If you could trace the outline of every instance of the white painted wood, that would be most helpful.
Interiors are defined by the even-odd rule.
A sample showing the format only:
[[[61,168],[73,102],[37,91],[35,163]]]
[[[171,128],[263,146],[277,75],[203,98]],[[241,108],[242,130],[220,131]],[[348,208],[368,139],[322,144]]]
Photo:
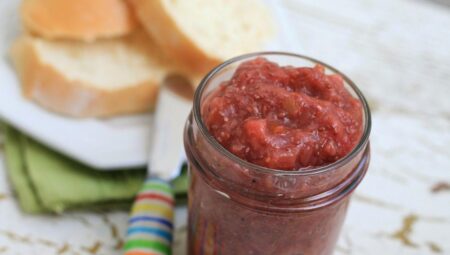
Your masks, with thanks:
[[[355,193],[335,254],[396,255],[450,254],[450,191],[431,193],[432,186],[442,181],[450,182],[450,47],[450,9],[426,0],[361,0],[357,1],[347,0],[284,0],[283,4],[291,24],[288,30],[292,32],[293,42],[289,43],[290,49],[322,60],[336,67],[348,75],[362,89],[372,105],[373,116],[372,149],[372,162],[367,176]],[[22,214],[18,209],[3,170],[0,163],[0,194],[6,194],[6,198],[0,200],[0,254],[56,254],[67,242],[71,247],[65,254],[91,254],[82,247],[92,247],[97,241],[103,243],[96,254],[112,255],[121,254],[119,250],[114,249],[118,239],[111,236],[111,223],[104,223],[105,216],[115,225],[122,236],[126,228],[127,212],[116,212],[103,215],[77,212],[56,216],[34,216]],[[392,237],[402,228],[404,218],[413,215],[411,232],[406,234],[413,246],[406,245],[400,240]],[[8,235],[8,230],[29,239],[28,244]],[[184,215],[178,210],[177,226],[184,226]],[[51,240],[56,246],[45,244],[43,240]],[[182,245],[177,245],[176,251],[183,250]]]

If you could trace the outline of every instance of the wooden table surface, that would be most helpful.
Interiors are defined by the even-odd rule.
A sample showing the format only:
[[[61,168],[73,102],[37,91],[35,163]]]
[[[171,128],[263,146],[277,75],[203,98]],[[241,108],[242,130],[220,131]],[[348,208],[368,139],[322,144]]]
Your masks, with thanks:
[[[450,147],[450,7],[445,5],[446,1],[408,0],[339,0],[285,0],[281,2],[287,14],[287,25],[283,28],[290,36],[286,38],[285,49],[314,57],[332,65],[344,72],[361,88],[370,102],[373,118],[373,127],[371,137],[372,159],[368,175],[355,193],[335,254],[377,255],[382,254],[399,255],[450,254]],[[73,255],[96,254],[112,255],[121,253],[119,248],[126,228],[127,212],[117,212],[101,214],[85,212],[72,212],[59,216],[31,216],[20,212],[7,180],[2,161],[0,164],[0,254],[16,254],[39,255],[68,254]],[[175,254],[183,254],[184,219],[185,211],[179,209],[177,224],[180,228]]]

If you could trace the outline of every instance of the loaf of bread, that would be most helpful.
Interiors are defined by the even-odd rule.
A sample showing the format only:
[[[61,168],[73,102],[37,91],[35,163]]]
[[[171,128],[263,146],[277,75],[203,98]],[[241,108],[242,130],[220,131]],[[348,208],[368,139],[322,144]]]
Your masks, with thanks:
[[[258,0],[241,0],[237,1],[221,0],[191,0],[187,1],[161,0],[130,0],[137,17],[165,53],[178,59],[193,71],[203,74],[218,64],[229,58],[245,53],[257,51],[264,47],[264,42],[272,36],[274,31],[272,18],[265,6]]]
[[[15,42],[11,50],[12,59],[21,80],[23,92],[25,96],[52,111],[75,117],[103,117],[123,114],[144,112],[150,110],[154,105],[159,86],[166,74],[174,68],[172,63],[163,55],[145,33],[138,31],[126,37],[114,39],[97,40],[91,43],[68,40],[46,40],[28,35],[24,35]]]
[[[237,1],[217,0],[196,0],[184,1],[162,0],[23,0],[21,11],[22,22],[27,32],[14,43],[11,50],[12,59],[21,81],[24,96],[51,111],[73,117],[107,117],[148,111],[154,107],[159,87],[165,78],[173,74],[184,76],[192,85],[197,85],[202,77],[215,66],[234,56],[259,50],[273,34],[273,23],[269,13],[259,0],[241,0]],[[136,28],[139,20],[145,29]]]
[[[57,38],[74,39],[87,41],[91,41],[98,38],[107,38],[124,35],[129,33],[138,25],[130,8],[125,0],[23,0],[21,7],[21,18],[25,29],[36,35],[47,38]]]

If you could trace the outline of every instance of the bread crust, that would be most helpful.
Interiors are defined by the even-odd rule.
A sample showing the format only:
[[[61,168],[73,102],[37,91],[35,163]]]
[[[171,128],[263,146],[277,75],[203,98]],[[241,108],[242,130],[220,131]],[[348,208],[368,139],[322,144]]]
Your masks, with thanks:
[[[91,41],[100,38],[107,38],[124,35],[132,32],[137,25],[137,23],[130,7],[125,0],[23,0],[20,11],[22,20],[26,30],[34,34],[47,38],[53,39],[57,38],[72,39],[87,41]]]
[[[146,112],[153,108],[156,101],[159,88],[158,81],[147,81],[130,85],[125,88],[113,89],[102,89],[87,82],[69,79],[62,73],[53,67],[41,61],[37,52],[32,43],[32,38],[28,36],[22,36],[13,45],[11,52],[12,59],[21,80],[23,95],[50,110],[54,112],[73,117],[107,117],[125,114]]]
[[[170,15],[160,0],[130,0],[137,17],[141,23],[154,39],[161,49],[168,55],[175,59],[177,59],[189,69],[189,71],[203,75],[214,67],[220,64],[223,60],[214,57],[207,54],[192,41],[189,36],[185,34]]]

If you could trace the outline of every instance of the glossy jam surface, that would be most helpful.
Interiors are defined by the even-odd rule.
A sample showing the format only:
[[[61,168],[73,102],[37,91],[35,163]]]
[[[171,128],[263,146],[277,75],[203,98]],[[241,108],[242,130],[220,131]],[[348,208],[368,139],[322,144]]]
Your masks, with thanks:
[[[360,101],[352,96],[345,87],[342,77],[336,74],[327,75],[322,66],[304,67],[280,66],[263,58],[257,58],[243,63],[239,66],[230,80],[224,82],[206,98],[201,108],[203,120],[209,131],[221,145],[240,158],[255,164],[273,169],[288,170],[306,169],[331,163],[345,156],[356,146],[362,135],[362,107]]]

